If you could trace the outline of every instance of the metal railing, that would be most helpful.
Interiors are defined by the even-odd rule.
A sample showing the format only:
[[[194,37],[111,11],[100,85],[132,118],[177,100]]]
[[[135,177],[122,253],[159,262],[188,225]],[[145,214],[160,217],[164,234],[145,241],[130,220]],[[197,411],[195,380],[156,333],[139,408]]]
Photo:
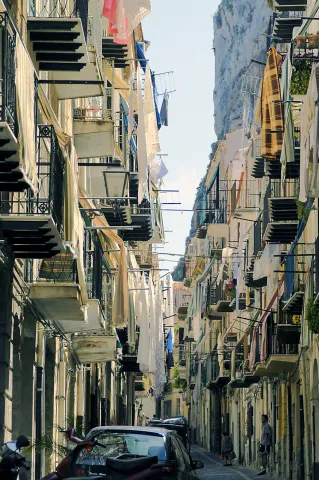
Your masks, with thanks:
[[[87,28],[88,32],[88,49],[96,54],[98,66],[101,68],[102,64],[102,30],[101,11],[100,0],[93,0],[91,4],[90,11],[90,15],[88,18],[88,24]]]
[[[16,33],[8,14],[5,12],[0,12],[0,49],[1,53],[0,74],[0,121],[8,123],[15,134],[17,133],[16,114],[16,95],[15,72],[15,57],[16,37]]]
[[[184,344],[180,344],[179,346],[179,350],[178,357],[180,366],[184,366],[186,363],[186,346]]]
[[[91,299],[97,299],[102,301],[102,288],[103,266],[103,259],[104,255],[102,247],[97,233],[93,231],[85,230],[84,239],[84,263],[85,277],[87,288],[88,297]]]
[[[52,125],[39,125],[37,138],[38,142],[38,159],[37,163],[38,177],[38,191],[35,196],[30,188],[26,192],[10,194],[6,192],[1,192],[0,197],[0,214],[17,216],[22,215],[52,215],[53,220],[61,236],[63,236],[64,226],[64,194],[65,172],[64,158],[58,142],[56,134]]]
[[[87,39],[88,27],[88,0],[44,0],[40,1],[36,0],[30,0],[29,5],[28,17],[53,18],[80,18],[81,20],[85,39]]]
[[[74,119],[91,121],[98,120],[105,120],[112,121],[112,88],[108,86],[105,90],[105,96],[94,97],[90,97],[81,100],[81,106],[74,107],[73,115]]]
[[[232,213],[238,210],[246,209],[257,210],[259,206],[261,198],[261,194],[260,189],[258,192],[258,186],[255,180],[246,180],[240,181],[236,180],[233,184],[231,190],[231,211]]]
[[[299,179],[290,179],[289,181],[287,178],[283,187],[282,184],[281,179],[271,179],[270,184],[270,198],[289,197],[297,197],[299,194]]]

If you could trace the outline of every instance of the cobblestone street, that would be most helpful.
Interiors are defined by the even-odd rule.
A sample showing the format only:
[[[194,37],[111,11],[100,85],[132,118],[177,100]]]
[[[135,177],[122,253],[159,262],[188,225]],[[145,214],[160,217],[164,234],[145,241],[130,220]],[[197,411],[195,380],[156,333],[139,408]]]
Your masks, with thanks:
[[[191,452],[193,459],[201,460],[205,466],[203,470],[198,470],[198,474],[201,480],[248,480],[258,478],[258,471],[245,468],[238,464],[236,460],[233,462],[233,467],[223,467],[223,463],[216,454],[209,452],[202,448],[195,445],[191,447]],[[277,477],[267,474],[259,478],[275,480]]]

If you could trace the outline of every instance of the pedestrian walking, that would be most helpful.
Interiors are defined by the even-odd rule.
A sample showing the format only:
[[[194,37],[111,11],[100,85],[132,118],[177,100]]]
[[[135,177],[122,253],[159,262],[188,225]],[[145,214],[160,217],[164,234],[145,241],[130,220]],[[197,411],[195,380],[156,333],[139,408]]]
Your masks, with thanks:
[[[228,431],[224,431],[223,435],[222,436],[222,444],[221,457],[224,461],[224,466],[232,466],[232,461],[233,445],[232,440],[230,436]]]
[[[261,418],[262,418],[262,432],[260,445],[258,453],[260,460],[260,471],[257,476],[265,475],[267,472],[268,457],[269,457],[272,444],[272,429],[268,422],[268,416],[264,413]]]

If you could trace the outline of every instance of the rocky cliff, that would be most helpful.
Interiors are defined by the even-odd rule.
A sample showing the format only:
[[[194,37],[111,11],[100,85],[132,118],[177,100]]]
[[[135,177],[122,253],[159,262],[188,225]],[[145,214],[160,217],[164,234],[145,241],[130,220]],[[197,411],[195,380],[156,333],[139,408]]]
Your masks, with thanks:
[[[214,32],[215,76],[214,103],[215,131],[218,139],[223,138],[224,134],[241,127],[242,123],[243,100],[241,90],[243,76],[250,68],[255,76],[262,72],[262,68],[256,65],[252,68],[251,59],[262,58],[267,49],[267,36],[262,33],[269,33],[269,23],[272,15],[272,11],[268,8],[266,0],[222,0],[214,16]]]

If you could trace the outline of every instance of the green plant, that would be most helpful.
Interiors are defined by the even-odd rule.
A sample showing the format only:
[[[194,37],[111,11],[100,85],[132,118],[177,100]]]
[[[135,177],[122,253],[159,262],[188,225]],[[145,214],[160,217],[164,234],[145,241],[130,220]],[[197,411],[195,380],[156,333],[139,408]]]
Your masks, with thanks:
[[[190,287],[191,285],[191,280],[190,279],[186,279],[185,281],[184,279],[184,286],[186,287]]]
[[[187,381],[183,379],[180,378],[178,367],[177,365],[174,366],[173,375],[174,380],[172,383],[172,387],[178,389],[182,389],[185,393],[187,385]]]
[[[303,218],[305,216],[306,212],[306,203],[298,200],[296,200],[297,212],[298,218],[299,220]]]
[[[314,301],[314,300],[309,298],[307,302],[305,316],[306,321],[308,325],[310,331],[318,335],[319,331],[319,310]]]
[[[174,334],[177,335],[179,334],[179,326],[175,326],[174,329]]]
[[[305,61],[299,62],[298,70],[294,70],[291,78],[290,93],[293,95],[304,95],[307,93],[311,72],[312,62],[307,60]]]

